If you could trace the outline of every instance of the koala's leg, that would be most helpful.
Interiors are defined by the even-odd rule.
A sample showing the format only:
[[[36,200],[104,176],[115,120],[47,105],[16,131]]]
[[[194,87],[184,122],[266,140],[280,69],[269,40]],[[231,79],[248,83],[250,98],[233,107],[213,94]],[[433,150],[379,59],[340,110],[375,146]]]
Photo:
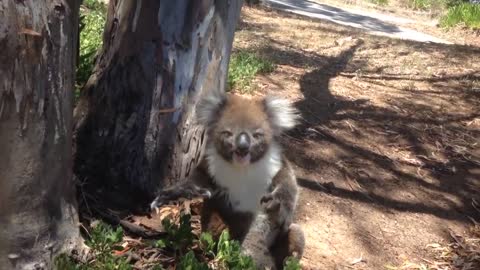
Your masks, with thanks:
[[[284,233],[279,234],[273,245],[270,249],[272,254],[275,259],[276,265],[278,269],[283,269],[283,265],[286,258],[291,256],[301,259],[303,255],[305,244],[305,239],[303,231],[298,224],[292,223],[289,227],[288,231]]]
[[[230,232],[231,238],[238,241],[242,243],[251,226],[254,219],[254,213],[250,213],[246,212],[242,213],[236,212],[231,212],[226,215],[223,213],[222,217],[225,221],[228,227]]]
[[[275,219],[276,215],[273,213],[260,212],[255,218],[242,244],[242,253],[251,257],[256,265],[257,269],[277,269],[274,258],[270,251],[270,247],[275,240],[280,230]]]
[[[218,216],[219,216],[223,224],[228,228],[231,238],[240,242],[242,242],[245,236],[249,230],[254,218],[254,213],[244,212],[237,212],[233,211],[226,197],[221,195],[219,196],[214,195],[213,197],[205,200],[204,201],[202,212],[202,227],[211,232],[217,231]],[[221,228],[225,230],[225,227]]]
[[[211,202],[213,201],[208,199],[204,201],[201,212],[201,226],[202,232],[209,232],[215,240],[218,240],[223,230],[228,228],[223,220],[218,212],[217,208],[215,207],[215,203]]]
[[[254,262],[257,269],[261,269],[262,270],[267,269],[271,270],[282,269],[284,269],[276,267],[276,266],[274,258],[270,252],[269,249],[264,246],[265,243],[250,243],[252,244],[247,247],[243,246],[243,254],[251,257]]]

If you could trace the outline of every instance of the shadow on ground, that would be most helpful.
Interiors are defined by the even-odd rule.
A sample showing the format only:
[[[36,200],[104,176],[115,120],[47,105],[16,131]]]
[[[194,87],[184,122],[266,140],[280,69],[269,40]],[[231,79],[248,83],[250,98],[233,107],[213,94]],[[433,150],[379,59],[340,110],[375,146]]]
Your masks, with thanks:
[[[376,49],[388,44],[408,46],[412,51],[420,51],[425,54],[435,53],[448,58],[445,63],[461,61],[474,55],[480,56],[480,49],[466,46],[422,43],[410,41],[385,41],[379,38],[366,45],[361,38],[349,40],[334,57],[290,47],[285,43],[263,36],[266,45],[253,49],[260,54],[267,57],[276,64],[310,68],[299,80],[300,90],[304,97],[297,105],[303,117],[303,124],[292,135],[298,139],[305,139],[333,145],[346,155],[334,161],[308,156],[299,151],[290,155],[298,166],[321,170],[321,166],[334,166],[341,174],[357,180],[360,185],[367,188],[364,192],[346,190],[339,187],[330,186],[328,191],[338,196],[379,205],[400,211],[427,213],[443,218],[466,220],[468,215],[478,215],[471,205],[472,199],[478,196],[480,188],[480,161],[478,141],[480,130],[460,124],[480,118],[480,111],[464,114],[457,106],[440,110],[428,105],[430,99],[460,100],[473,108],[480,106],[480,89],[472,87],[472,83],[480,81],[480,71],[473,70],[459,74],[443,74],[431,76],[406,74],[390,74],[381,71],[397,63],[391,62],[373,70],[368,70],[368,59],[354,56],[358,50]],[[401,93],[394,97],[386,96],[385,106],[377,106],[367,99],[349,99],[333,94],[331,90],[331,80],[340,76],[351,82],[343,87],[356,87],[351,81],[357,79],[373,85],[388,81],[406,81],[427,83],[431,86],[429,91],[417,91],[400,87],[394,84],[381,86]],[[378,143],[398,143],[409,149],[418,160],[412,163],[399,161],[371,149],[356,140],[366,137],[372,145]],[[392,185],[400,189],[412,189],[421,202],[416,203],[388,198],[388,192]],[[325,193],[325,188],[319,188],[315,180],[301,179],[300,184]],[[273,31],[277,26],[256,25],[250,22],[243,22],[242,29],[268,28]],[[389,176],[391,183],[382,183],[385,179],[378,178],[379,172]],[[341,125],[341,121],[351,121],[357,128]],[[349,162],[349,166],[338,166],[337,161]],[[431,156],[434,149],[436,156],[443,157],[443,162]],[[451,195],[459,201],[454,202],[445,195]],[[411,101],[421,100],[426,102],[417,104]],[[348,31],[336,31],[342,35]],[[378,138],[370,135],[376,132]],[[378,188],[385,187],[384,193]],[[364,166],[367,162],[370,168]],[[339,180],[331,179],[334,183]]]
[[[421,43],[368,36],[348,28],[321,23],[309,25],[299,24],[306,31],[312,32],[304,42],[270,33],[281,32],[301,18],[276,11],[272,17],[279,16],[286,19],[280,23],[245,17],[239,29],[251,33],[252,43],[242,49],[254,51],[277,64],[280,70],[266,80],[271,90],[290,94],[296,90],[281,89],[288,85],[298,85],[297,107],[302,114],[302,124],[284,138],[288,157],[297,167],[299,184],[307,190],[300,204],[300,216],[328,223],[312,225],[310,237],[315,237],[309,265],[335,257],[327,254],[323,260],[318,258],[336,247],[343,248],[342,238],[355,244],[348,234],[345,238],[335,236],[345,230],[353,230],[363,247],[352,251],[367,249],[369,257],[378,256],[378,260],[363,267],[382,267],[387,259],[399,262],[398,253],[403,252],[420,256],[418,248],[438,239],[438,235],[449,240],[449,228],[455,224],[471,225],[471,218],[480,222],[480,213],[476,207],[480,199],[480,95],[480,66],[471,60],[480,58],[480,49],[468,46]],[[331,232],[322,237],[317,227]],[[345,249],[331,254],[350,255]],[[418,233],[411,232],[412,228],[418,228]],[[308,40],[317,37],[318,43]],[[341,229],[329,229],[344,225]],[[316,252],[322,248],[328,251]]]

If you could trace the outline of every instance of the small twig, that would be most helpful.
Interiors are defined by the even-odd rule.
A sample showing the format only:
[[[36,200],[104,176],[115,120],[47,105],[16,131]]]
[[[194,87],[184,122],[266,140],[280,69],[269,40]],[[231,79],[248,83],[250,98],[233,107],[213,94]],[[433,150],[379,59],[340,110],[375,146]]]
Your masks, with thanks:
[[[33,36],[40,37],[43,36],[38,32],[31,29],[24,28],[19,32],[17,33],[22,34]]]
[[[165,234],[166,233],[161,232],[158,232],[145,229],[142,227],[133,223],[123,220],[119,220],[119,224],[130,232],[136,235],[140,236],[144,238],[155,238]]]

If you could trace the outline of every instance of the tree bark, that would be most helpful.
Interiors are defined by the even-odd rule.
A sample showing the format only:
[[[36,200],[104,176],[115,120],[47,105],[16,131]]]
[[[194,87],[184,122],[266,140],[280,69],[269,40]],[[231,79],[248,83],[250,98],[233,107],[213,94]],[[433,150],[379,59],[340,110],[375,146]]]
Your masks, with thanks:
[[[199,160],[204,144],[204,130],[193,122],[195,104],[199,97],[211,91],[224,91],[230,53],[235,29],[242,4],[242,0],[190,0],[168,1],[146,0],[142,1],[128,0],[110,1],[104,36],[104,44],[93,73],[82,92],[79,103],[75,109],[76,137],[75,173],[82,179],[95,185],[103,183],[111,188],[115,186],[127,186],[130,194],[149,199],[162,180],[167,185],[189,174]]]
[[[38,0],[32,1],[0,0],[0,192],[0,268],[5,269],[49,269],[53,256],[76,245],[78,234],[78,222],[72,173],[72,143],[71,138],[73,95],[77,30],[79,1],[75,0]]]
[[[259,5],[261,2],[261,0],[246,0],[246,2],[245,0],[246,4],[251,5]]]

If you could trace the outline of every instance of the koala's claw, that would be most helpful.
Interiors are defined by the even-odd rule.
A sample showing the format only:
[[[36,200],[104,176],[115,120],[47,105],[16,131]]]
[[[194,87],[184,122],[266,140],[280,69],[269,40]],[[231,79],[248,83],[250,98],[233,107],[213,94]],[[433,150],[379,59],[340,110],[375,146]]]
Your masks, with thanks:
[[[265,195],[261,198],[261,203],[264,208],[266,212],[271,212],[278,211],[280,207],[280,201],[277,199],[270,193]]]
[[[198,189],[197,190],[197,191],[200,197],[207,199],[212,197],[212,194],[208,189],[200,188]]]
[[[165,203],[164,197],[160,195],[156,197],[150,205],[150,209],[158,214],[159,212],[159,207]]]
[[[273,200],[273,194],[271,193],[267,193],[269,194],[265,194],[264,197],[263,195],[260,201],[262,205],[267,203],[272,200]]]

